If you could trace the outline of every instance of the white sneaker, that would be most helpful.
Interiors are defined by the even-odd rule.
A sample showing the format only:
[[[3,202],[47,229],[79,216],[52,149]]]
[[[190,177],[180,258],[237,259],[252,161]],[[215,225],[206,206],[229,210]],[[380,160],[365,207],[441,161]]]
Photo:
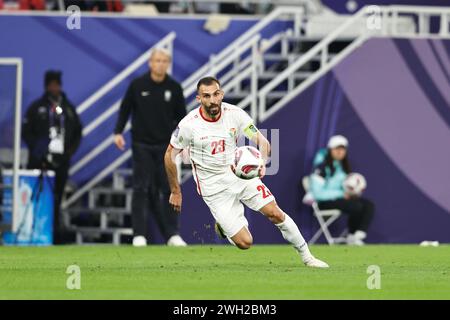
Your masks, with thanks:
[[[307,267],[324,268],[329,268],[329,265],[323,261],[322,261],[318,259],[313,256],[311,256],[302,261],[304,262],[304,263]]]
[[[360,240],[361,242],[367,237],[367,233],[363,231],[359,230],[357,230],[354,234],[354,236],[356,240]]]
[[[363,240],[366,236],[365,232],[361,231],[356,231],[355,234],[348,234],[347,237],[346,241],[348,245],[362,246],[366,244],[364,242]]]
[[[134,238],[133,236],[133,241],[132,243],[134,247],[145,247],[147,245],[147,241],[145,237],[143,236],[135,236]]]
[[[180,237],[182,236],[176,235],[171,236],[167,242],[167,244],[168,246],[183,247],[187,246],[187,243]]]

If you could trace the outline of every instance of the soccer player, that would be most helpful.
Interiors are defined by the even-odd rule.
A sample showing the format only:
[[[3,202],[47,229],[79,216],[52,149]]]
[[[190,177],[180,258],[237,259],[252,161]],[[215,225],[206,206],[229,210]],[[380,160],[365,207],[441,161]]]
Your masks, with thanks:
[[[181,212],[182,198],[180,186],[177,179],[177,169],[175,163],[175,156],[185,148],[189,150],[193,173],[196,183],[198,192],[210,209],[216,221],[216,228],[233,244],[242,249],[249,249],[253,241],[252,236],[248,229],[248,222],[245,217],[243,204],[255,211],[259,211],[278,227],[286,241],[291,243],[299,253],[304,264],[310,267],[327,268],[328,264],[312,256],[307,244],[294,221],[278,207],[274,197],[269,190],[259,178],[244,180],[237,177],[232,171],[231,164],[233,163],[237,140],[239,135],[243,134],[257,144],[265,161],[270,156],[270,145],[268,141],[255,126],[252,120],[246,112],[236,106],[223,102],[224,93],[221,89],[219,81],[212,77],[204,77],[197,83],[197,101],[201,104],[182,119],[173,134],[165,155],[165,165],[171,191],[169,202],[177,212]],[[260,172],[260,177],[265,176],[265,166]]]

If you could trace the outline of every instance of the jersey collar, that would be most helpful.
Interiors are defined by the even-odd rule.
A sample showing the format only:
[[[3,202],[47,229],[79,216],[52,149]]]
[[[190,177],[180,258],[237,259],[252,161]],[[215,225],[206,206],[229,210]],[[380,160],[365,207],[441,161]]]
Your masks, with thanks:
[[[210,122],[216,122],[221,118],[222,112],[222,108],[220,108],[220,112],[218,117],[214,120],[209,119],[204,116],[202,112],[202,108],[200,105],[199,111],[200,115],[205,121]]]

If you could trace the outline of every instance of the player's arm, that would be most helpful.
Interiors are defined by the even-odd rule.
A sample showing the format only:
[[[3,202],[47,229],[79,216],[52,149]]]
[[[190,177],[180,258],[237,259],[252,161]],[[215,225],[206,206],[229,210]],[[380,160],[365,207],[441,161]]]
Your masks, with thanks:
[[[264,160],[266,160],[270,157],[271,147],[269,142],[264,136],[256,127],[253,123],[251,123],[245,127],[243,131],[245,136],[255,143],[260,151],[262,155]]]
[[[181,189],[178,180],[178,176],[177,169],[175,161],[176,155],[180,153],[183,150],[174,148],[173,146],[169,144],[164,157],[165,168],[171,192],[169,199],[169,203],[173,207],[175,211],[179,212],[181,211],[182,199]]]
[[[258,132],[256,136],[252,140],[258,147],[265,161],[266,160],[270,157],[271,151],[271,147],[269,142],[265,136],[258,130]]]
[[[253,123],[252,121],[249,125],[245,126],[243,131],[245,136],[255,143],[257,146],[265,162],[267,162],[267,161],[270,156],[271,151],[271,147],[269,142],[264,136],[256,127]],[[259,173],[259,177],[261,178],[265,176],[266,170],[266,166],[264,165],[261,169]]]

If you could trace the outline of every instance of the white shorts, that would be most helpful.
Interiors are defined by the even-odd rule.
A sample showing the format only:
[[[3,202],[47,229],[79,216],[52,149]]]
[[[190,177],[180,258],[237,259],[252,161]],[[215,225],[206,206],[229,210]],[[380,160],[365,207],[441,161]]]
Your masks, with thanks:
[[[217,223],[219,223],[226,236],[231,237],[235,235],[244,227],[248,227],[248,222],[244,215],[244,204],[251,209],[258,212],[262,207],[275,200],[270,191],[258,177],[250,180],[245,180],[239,179],[228,188],[217,194],[209,196],[204,196],[203,199],[210,209]]]

